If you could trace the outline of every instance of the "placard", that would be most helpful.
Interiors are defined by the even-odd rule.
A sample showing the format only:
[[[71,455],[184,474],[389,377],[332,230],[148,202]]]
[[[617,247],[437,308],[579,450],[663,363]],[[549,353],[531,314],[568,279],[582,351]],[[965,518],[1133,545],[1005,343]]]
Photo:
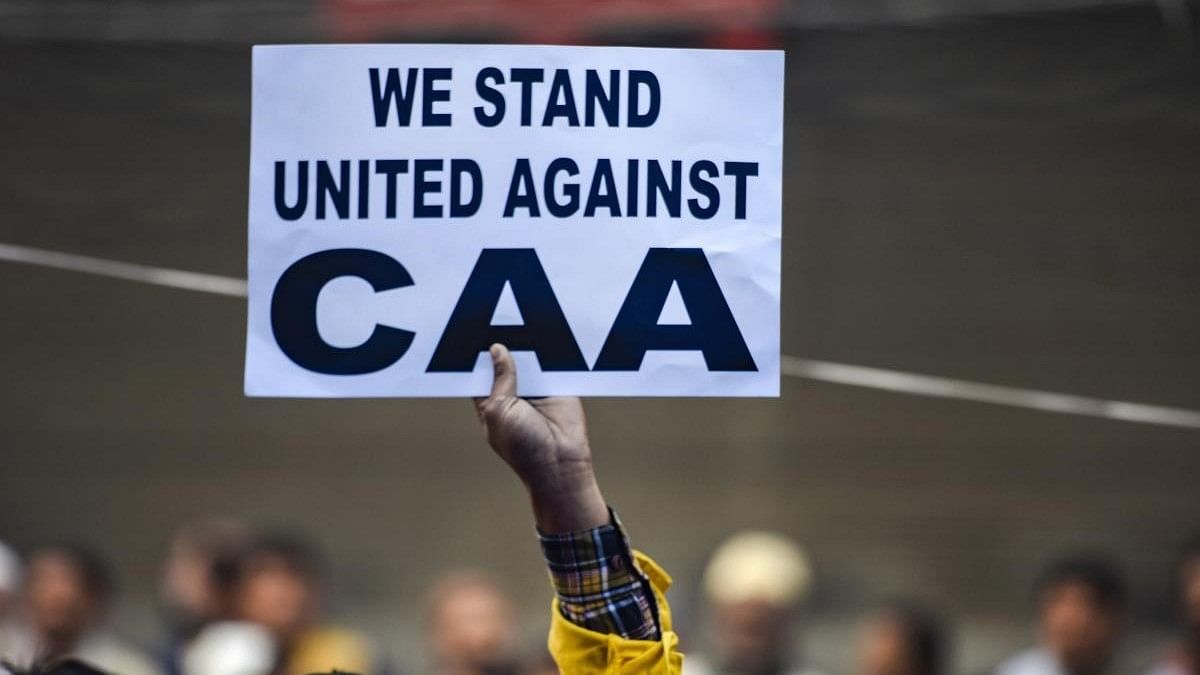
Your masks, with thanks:
[[[778,396],[779,340],[783,56],[781,52],[579,47],[424,45],[361,45],[357,46],[260,46],[254,48],[249,211],[249,311],[245,388],[247,395],[308,397],[465,396],[486,394],[492,378],[487,347],[500,341],[515,352],[521,395],[688,396]]]

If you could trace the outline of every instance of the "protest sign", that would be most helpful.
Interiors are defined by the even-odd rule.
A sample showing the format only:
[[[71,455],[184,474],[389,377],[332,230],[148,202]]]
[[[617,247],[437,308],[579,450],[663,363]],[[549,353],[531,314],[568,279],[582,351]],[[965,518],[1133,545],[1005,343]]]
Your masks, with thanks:
[[[249,217],[249,312],[245,389],[250,396],[480,396],[491,384],[487,346],[502,341],[516,354],[522,395],[633,395],[778,396],[783,56],[781,52],[609,48],[433,45],[364,45],[360,46],[262,46],[254,48]]]

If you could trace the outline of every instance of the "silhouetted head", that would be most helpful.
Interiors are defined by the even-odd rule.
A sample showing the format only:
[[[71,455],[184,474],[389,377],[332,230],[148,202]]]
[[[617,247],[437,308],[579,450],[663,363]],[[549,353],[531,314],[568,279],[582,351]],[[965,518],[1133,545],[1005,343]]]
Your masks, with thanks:
[[[109,599],[113,588],[111,573],[102,559],[90,549],[79,544],[68,543],[45,547],[35,552],[29,560],[25,590],[25,604],[28,621],[51,656],[57,656],[70,649],[74,642],[98,622]]]
[[[1126,592],[1123,580],[1113,565],[1104,558],[1093,556],[1074,556],[1056,561],[1043,572],[1036,587],[1042,637],[1045,646],[1056,655],[1066,670],[1074,675],[1103,671],[1115,650],[1121,631],[1126,603]]]
[[[428,626],[434,659],[440,672],[481,675],[513,673],[517,671],[519,656],[518,622],[512,601],[499,584],[488,575],[474,571],[462,571],[445,576],[434,585],[428,596]]]
[[[253,539],[239,556],[234,568],[232,584],[232,605],[235,618],[257,624],[265,628],[282,644],[289,644],[316,621],[327,572],[325,561],[315,546],[306,538],[290,533],[269,533]]]
[[[747,531],[732,536],[714,552],[704,575],[704,589],[710,608],[717,656],[730,671],[748,673],[769,672],[785,665],[791,657],[792,645],[790,639],[793,620],[808,589],[812,574],[807,556],[795,542],[781,535],[769,532]]]
[[[914,604],[894,602],[882,606],[872,612],[864,624],[860,638],[858,666],[860,675],[941,675],[945,673],[948,656],[947,636],[942,622],[931,612]]]

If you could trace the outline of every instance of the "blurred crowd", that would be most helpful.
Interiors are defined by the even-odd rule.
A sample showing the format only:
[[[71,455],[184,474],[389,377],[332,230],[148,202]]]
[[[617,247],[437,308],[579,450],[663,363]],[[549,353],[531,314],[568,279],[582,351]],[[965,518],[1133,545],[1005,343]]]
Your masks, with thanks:
[[[303,675],[334,670],[385,675],[417,672],[388,662],[362,633],[332,623],[322,610],[329,572],[320,550],[304,537],[284,532],[254,532],[235,522],[212,521],[177,532],[166,552],[160,589],[166,639],[156,650],[140,649],[121,639],[105,617],[115,589],[107,563],[87,547],[66,543],[42,546],[22,558],[0,542],[0,660],[19,665],[47,658],[75,657],[116,675]],[[802,654],[802,623],[814,573],[803,549],[783,535],[746,531],[727,540],[711,556],[702,583],[708,627],[703,635],[684,636],[685,675],[823,675]],[[1126,583],[1116,566],[1101,556],[1080,555],[1050,561],[1032,589],[1036,642],[994,666],[989,675],[1123,675],[1129,671],[1119,658],[1129,626]],[[521,641],[516,606],[502,582],[482,571],[461,571],[442,578],[428,591],[425,615],[430,673],[437,675],[546,675],[558,672],[546,653],[529,653]],[[889,600],[863,613],[854,650],[852,675],[946,675],[954,671],[953,625],[915,600]],[[1178,638],[1158,652],[1153,665],[1134,675],[1200,675],[1200,542],[1198,538],[1182,549],[1172,580],[1179,611]]]

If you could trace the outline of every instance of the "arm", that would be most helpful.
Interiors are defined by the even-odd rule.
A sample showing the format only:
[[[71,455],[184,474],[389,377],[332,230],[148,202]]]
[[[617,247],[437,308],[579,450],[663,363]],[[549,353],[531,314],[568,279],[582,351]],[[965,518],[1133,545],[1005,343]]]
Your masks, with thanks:
[[[563,672],[573,675],[588,673],[641,673],[664,675],[680,672],[682,658],[675,648],[677,640],[670,628],[670,617],[662,593],[671,581],[649,559],[633,554],[619,522],[607,507],[594,474],[581,401],[575,397],[518,398],[516,372],[511,353],[502,345],[492,345],[494,380],[490,396],[476,400],[476,409],[492,448],[515,472],[527,489],[556,595],[550,641],[551,651]]]
[[[523,482],[529,494],[537,526],[540,532],[552,535],[586,530],[609,524],[609,512],[594,475],[581,400],[573,397],[551,397],[536,399],[522,399],[517,396],[517,374],[511,353],[503,345],[492,345],[490,352],[493,360],[494,378],[491,394],[486,398],[476,400],[476,409],[485,430],[489,444]]]

